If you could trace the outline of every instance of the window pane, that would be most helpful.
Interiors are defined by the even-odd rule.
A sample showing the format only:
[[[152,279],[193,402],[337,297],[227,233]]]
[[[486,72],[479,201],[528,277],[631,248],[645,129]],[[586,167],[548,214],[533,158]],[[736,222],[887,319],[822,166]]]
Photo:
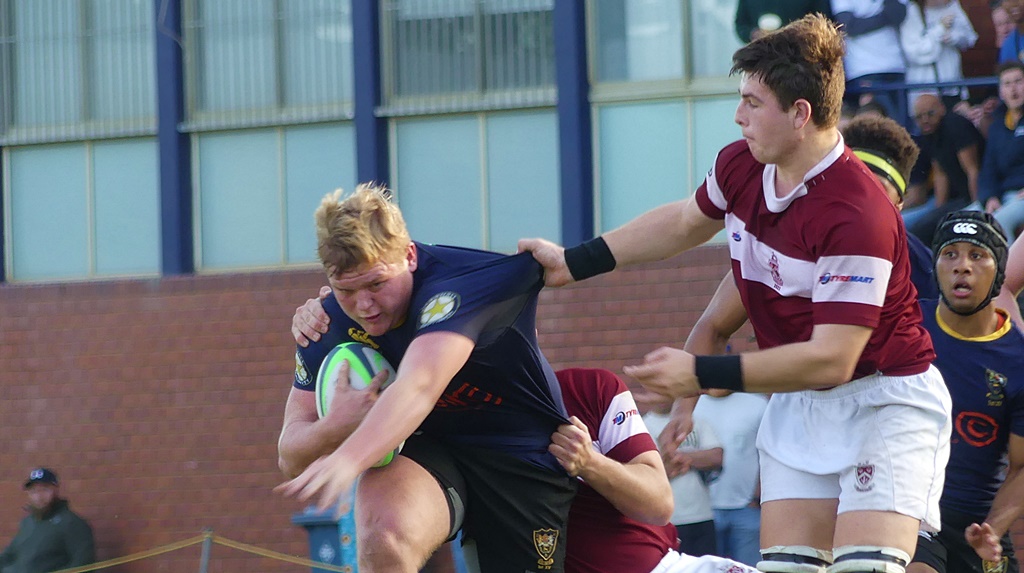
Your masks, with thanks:
[[[397,125],[397,179],[396,195],[413,239],[419,241],[479,248],[483,247],[479,119],[473,117],[448,117],[425,120],[402,120]]]
[[[91,0],[89,14],[89,27],[92,52],[90,66],[90,90],[89,97],[91,117],[95,119],[117,119],[155,116],[155,53],[153,3],[133,0]]]
[[[490,90],[541,87],[554,84],[554,53],[552,9],[551,2],[529,1],[511,2],[507,1],[485,0],[483,9],[484,88]]]
[[[515,252],[518,239],[525,237],[544,237],[561,242],[561,205],[557,116],[553,111],[494,114],[487,118],[487,161],[490,239],[488,248],[503,252]]]
[[[199,32],[199,74],[198,83],[200,91],[198,105],[201,110],[214,111],[260,108],[277,105],[277,78],[274,54],[274,0],[218,0],[199,2],[200,22],[196,24]]]
[[[401,96],[473,91],[479,83],[478,72],[479,45],[477,39],[475,0],[398,0],[393,3],[392,15],[394,43],[394,91]]]
[[[160,270],[160,229],[157,145],[155,138],[100,142],[93,144],[93,170],[95,203],[96,263],[96,275],[157,274]]]
[[[732,54],[742,46],[734,31],[734,20],[736,12],[737,0],[690,0],[692,37],[688,45],[692,47],[694,72],[695,77],[716,77],[727,76],[732,65]]]
[[[277,130],[250,130],[241,132],[204,134],[199,136],[199,179],[202,264],[204,268],[231,268],[276,265],[282,263],[282,202],[280,190],[280,169],[279,136]]]
[[[14,19],[14,99],[14,123],[19,126],[64,124],[81,121],[83,95],[81,37],[79,33],[80,3],[61,0],[17,0],[12,7]]]
[[[15,280],[39,280],[61,278],[81,278],[89,275],[89,238],[88,234],[89,210],[86,188],[86,149],[84,144],[61,144],[10,149],[10,194],[11,228],[8,235],[12,246],[11,275]]]
[[[684,49],[680,0],[595,0],[594,5],[596,12],[596,52],[593,56],[596,62],[597,81],[640,81],[682,78],[684,74]]]
[[[352,99],[352,29],[349,2],[340,0],[289,0],[282,4],[283,18],[283,41],[284,103],[291,106],[348,101]]]
[[[390,32],[388,77],[389,97],[401,97],[450,94],[470,94],[479,97],[495,91],[546,88],[554,85],[553,0],[389,0],[384,2],[386,23]]]
[[[599,117],[601,230],[611,230],[652,208],[690,195],[688,125],[685,102],[605,106],[600,108]]]
[[[349,124],[329,125],[285,128],[285,186],[287,221],[287,262],[317,262],[315,233],[313,214],[325,194],[339,187],[348,192],[353,191],[357,178],[355,164],[355,141],[354,128]]]

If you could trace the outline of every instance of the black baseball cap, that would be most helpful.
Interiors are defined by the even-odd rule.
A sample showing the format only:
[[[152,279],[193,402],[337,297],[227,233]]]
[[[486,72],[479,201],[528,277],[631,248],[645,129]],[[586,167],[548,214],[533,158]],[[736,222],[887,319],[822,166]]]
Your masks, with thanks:
[[[28,488],[32,485],[38,483],[45,483],[53,485],[58,485],[58,477],[53,471],[47,468],[36,468],[31,471],[28,478],[24,484],[24,488]]]

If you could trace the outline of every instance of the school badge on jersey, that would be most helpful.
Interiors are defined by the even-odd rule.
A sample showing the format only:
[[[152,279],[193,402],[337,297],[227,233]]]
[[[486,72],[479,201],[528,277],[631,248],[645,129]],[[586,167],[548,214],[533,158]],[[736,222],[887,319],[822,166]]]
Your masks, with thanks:
[[[533,541],[538,554],[542,558],[537,560],[538,568],[545,569],[550,569],[554,562],[553,557],[557,547],[558,531],[554,529],[541,529],[533,531]]]
[[[1007,377],[990,369],[986,369],[986,380],[988,391],[986,394],[989,406],[1002,406],[1005,396],[1005,390],[1007,383]]]
[[[458,309],[460,304],[461,298],[459,294],[451,291],[446,291],[435,295],[428,300],[422,308],[420,315],[418,327],[421,328],[441,322],[452,317]]]

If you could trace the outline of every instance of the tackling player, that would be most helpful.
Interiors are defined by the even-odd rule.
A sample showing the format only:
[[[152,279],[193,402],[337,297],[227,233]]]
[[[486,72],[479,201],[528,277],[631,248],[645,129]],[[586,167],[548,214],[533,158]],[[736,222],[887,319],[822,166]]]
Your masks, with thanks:
[[[939,527],[938,502],[949,445],[951,400],[940,375],[931,365],[934,353],[917,305],[902,221],[873,176],[844,144],[837,127],[844,82],[842,35],[821,15],[810,15],[737,50],[733,70],[741,73],[740,102],[735,116],[745,138],[724,148],[694,198],[661,206],[596,239],[567,250],[542,239],[521,239],[520,249],[532,252],[545,268],[545,283],[557,287],[626,265],[665,259],[705,242],[725,226],[737,285],[762,350],[729,356],[694,356],[679,349],[661,348],[646,356],[644,364],[625,369],[650,391],[671,397],[695,396],[708,388],[774,393],[762,422],[758,445],[762,453],[762,571],[773,573],[903,573],[915,548],[918,529]]]

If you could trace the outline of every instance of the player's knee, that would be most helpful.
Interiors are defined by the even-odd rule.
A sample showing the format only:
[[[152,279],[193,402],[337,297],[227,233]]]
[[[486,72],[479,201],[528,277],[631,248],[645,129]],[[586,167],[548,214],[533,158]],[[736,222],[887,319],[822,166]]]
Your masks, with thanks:
[[[875,546],[846,546],[834,549],[835,561],[828,569],[828,573],[905,573],[907,565],[911,558],[909,554],[898,548]]]
[[[774,546],[761,550],[762,560],[757,563],[757,569],[765,573],[825,573],[832,562],[830,552],[807,546]]]
[[[359,530],[357,540],[358,565],[360,570],[375,571],[389,571],[417,569],[425,563],[430,553],[413,546],[409,539],[396,531],[385,528],[371,528],[366,530]]]

